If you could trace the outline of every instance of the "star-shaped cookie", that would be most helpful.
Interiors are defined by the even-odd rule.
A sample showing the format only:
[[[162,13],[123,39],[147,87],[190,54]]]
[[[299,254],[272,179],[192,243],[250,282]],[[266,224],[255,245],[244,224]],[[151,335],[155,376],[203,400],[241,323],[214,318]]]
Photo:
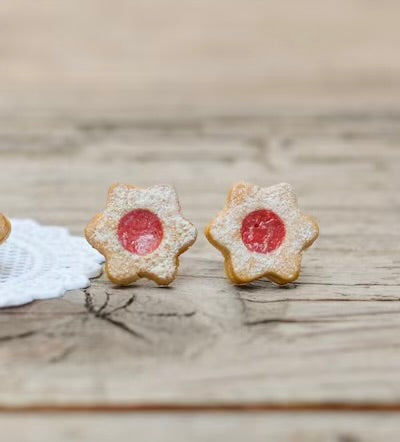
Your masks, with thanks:
[[[11,229],[11,225],[8,219],[2,214],[0,214],[0,244],[7,240],[8,236],[10,235]]]
[[[225,268],[228,278],[234,283],[239,284],[248,283],[257,279],[264,277],[278,284],[285,284],[297,279],[300,272],[302,251],[309,247],[317,239],[319,232],[318,225],[314,219],[303,214],[298,208],[296,196],[291,185],[284,183],[264,188],[252,184],[240,182],[233,186],[229,193],[225,207],[205,229],[206,238],[225,256]]]
[[[154,281],[160,285],[168,285],[175,279],[179,263],[178,257],[190,247],[195,241],[197,234],[196,228],[181,215],[179,202],[175,189],[168,185],[158,185],[147,188],[141,188],[125,184],[115,184],[109,189],[106,208],[103,213],[96,215],[86,229],[85,236],[90,244],[106,257],[106,273],[112,282],[122,285],[128,285],[143,277]]]

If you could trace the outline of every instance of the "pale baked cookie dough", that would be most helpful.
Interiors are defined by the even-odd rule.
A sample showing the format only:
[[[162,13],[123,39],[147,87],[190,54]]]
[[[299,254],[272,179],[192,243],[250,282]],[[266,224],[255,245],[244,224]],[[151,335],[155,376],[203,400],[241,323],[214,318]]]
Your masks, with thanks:
[[[11,232],[11,225],[9,220],[2,214],[0,214],[0,244],[6,241]]]
[[[301,264],[302,251],[309,247],[318,238],[319,230],[317,222],[311,217],[304,215],[298,208],[296,196],[291,185],[284,183],[264,188],[248,183],[241,182],[234,185],[230,191],[224,209],[208,225],[205,230],[205,234],[210,243],[220,250],[225,259],[225,270],[228,278],[235,284],[244,284],[264,277],[276,283],[281,285],[294,281],[299,277]]]
[[[180,207],[177,194],[174,188],[168,185],[158,185],[147,188],[141,188],[125,184],[115,184],[109,189],[106,208],[103,212],[95,216],[85,230],[85,235],[88,242],[106,257],[106,273],[111,281],[120,285],[128,285],[141,278],[146,278],[154,281],[160,285],[168,285],[175,279],[179,264],[178,257],[183,253],[196,241],[197,229],[181,215]]]

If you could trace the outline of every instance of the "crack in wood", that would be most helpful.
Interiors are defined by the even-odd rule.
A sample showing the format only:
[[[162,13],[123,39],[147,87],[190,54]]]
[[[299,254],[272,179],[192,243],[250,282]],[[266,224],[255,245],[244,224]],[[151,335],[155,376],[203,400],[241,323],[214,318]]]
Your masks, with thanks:
[[[186,318],[194,316],[197,312],[196,311],[192,311],[184,313],[174,312],[156,313],[152,313],[141,311],[137,311],[136,314],[141,314],[150,317],[164,317],[169,318],[173,317],[180,318]]]
[[[122,306],[109,312],[104,311],[108,305],[110,298],[110,294],[106,292],[106,300],[100,308],[96,309],[94,306],[92,295],[89,288],[82,291],[85,293],[85,307],[88,314],[96,318],[104,321],[114,326],[130,335],[147,342],[151,342],[142,334],[126,324],[122,321],[117,320],[111,317],[112,313],[118,310],[126,307],[134,302],[135,297],[133,296]]]
[[[6,342],[15,340],[24,339],[33,336],[39,332],[39,330],[33,330],[31,331],[25,332],[17,334],[11,335],[1,336],[0,338],[0,342]]]
[[[384,298],[380,297],[364,299],[350,298],[344,298],[345,294],[339,294],[344,297],[332,298],[306,298],[298,299],[288,298],[269,300],[259,300],[255,299],[243,298],[242,299],[247,302],[261,304],[287,303],[299,303],[320,302],[322,303],[327,302],[351,302],[356,303],[363,302],[367,303],[374,302],[399,302],[400,298],[390,297]]]
[[[111,310],[112,311],[107,312],[107,315],[110,315],[118,311],[123,310],[127,310],[130,305],[136,300],[136,296],[134,295],[132,295],[124,304]],[[109,300],[109,298],[110,294],[106,291],[106,293],[108,297],[107,299]]]
[[[278,323],[287,324],[295,323],[293,324],[314,323],[337,322],[335,321],[328,321],[300,319],[278,318],[266,318],[264,319],[257,320],[251,321],[246,321],[245,320],[244,325],[249,326],[253,326]]]
[[[73,344],[64,349],[61,353],[52,357],[48,360],[48,362],[53,364],[62,362],[69,356],[73,353],[77,346],[76,344]]]

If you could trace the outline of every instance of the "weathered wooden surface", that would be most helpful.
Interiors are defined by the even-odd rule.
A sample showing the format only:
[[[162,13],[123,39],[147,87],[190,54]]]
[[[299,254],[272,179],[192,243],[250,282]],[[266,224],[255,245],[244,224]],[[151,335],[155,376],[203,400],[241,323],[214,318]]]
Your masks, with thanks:
[[[101,277],[88,291],[75,291],[60,299],[0,311],[0,427],[11,441],[132,440],[132,435],[148,440],[208,440],[341,441],[399,441],[400,383],[400,148],[400,113],[399,2],[388,0],[382,3],[353,0],[288,2],[276,1],[102,1],[3,0],[0,4],[0,210],[14,217],[32,217],[44,223],[62,225],[79,235],[92,215],[104,206],[107,187],[117,181],[146,185],[165,182],[177,186],[185,214],[198,226],[200,234],[195,246],[182,256],[179,277],[172,287],[164,290],[142,282],[128,289],[116,288]],[[263,281],[238,289],[224,279],[221,255],[204,240],[201,230],[222,206],[229,186],[239,179],[267,185],[286,180],[295,186],[303,210],[319,218],[321,237],[304,257],[300,281],[282,289]]]
[[[181,271],[175,284],[167,289],[142,282],[128,289],[115,287],[101,277],[89,290],[72,292],[63,299],[35,303],[22,308],[3,310],[0,315],[0,375],[2,380],[0,407],[5,410],[75,407],[129,409],[180,405],[195,406],[303,407],[358,406],[400,408],[399,300],[400,294],[399,173],[399,115],[360,115],[314,117],[294,116],[198,120],[158,121],[151,124],[133,119],[39,119],[26,126],[19,120],[10,120],[1,126],[2,208],[13,217],[34,217],[44,222],[65,225],[79,234],[92,214],[103,207],[106,189],[114,180],[146,185],[156,182],[171,182],[177,186],[185,213],[201,229],[222,205],[230,183],[241,178],[265,185],[288,180],[296,187],[302,208],[319,219],[322,235],[314,247],[304,255],[303,272],[298,282],[282,289],[264,281],[240,288],[230,285],[224,278],[221,256],[202,238],[181,258]]]
[[[112,109],[117,112],[132,110],[141,115],[181,115],[193,112],[204,115],[218,114],[257,113],[266,110],[310,106],[328,106],[366,108],[381,106],[397,106],[400,93],[400,33],[398,27],[400,4],[395,0],[374,1],[370,0],[304,0],[300,2],[273,0],[147,0],[143,1],[115,0],[57,0],[10,0],[1,0],[0,5],[0,112],[31,113],[36,116],[45,109],[55,113],[72,109],[87,115],[95,110]]]
[[[289,413],[275,414],[258,413],[254,414],[222,413],[184,414],[152,413],[150,414],[110,414],[86,414],[76,415],[66,414],[56,415],[52,414],[34,415],[0,416],[0,424],[4,435],[16,435],[12,442],[41,442],[45,441],[70,442],[85,442],[89,441],[106,442],[113,440],[149,440],[156,442],[168,440],[179,442],[185,442],[189,439],[194,442],[215,442],[215,440],[242,442],[244,437],[257,442],[273,441],[278,442],[398,442],[399,427],[399,415],[393,413],[381,414],[365,414],[355,413],[349,414],[331,413],[318,415],[306,413],[294,414]],[[172,435],[169,440],[166,435]]]

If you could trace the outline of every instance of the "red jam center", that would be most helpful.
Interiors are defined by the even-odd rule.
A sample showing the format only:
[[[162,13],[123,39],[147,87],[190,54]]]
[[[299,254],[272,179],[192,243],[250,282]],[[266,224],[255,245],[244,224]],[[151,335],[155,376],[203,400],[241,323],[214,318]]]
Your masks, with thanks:
[[[280,217],[273,212],[269,210],[262,209],[251,212],[245,217],[242,223],[241,232],[242,240],[249,251],[258,253],[267,254],[278,248],[282,243],[285,237],[286,231],[285,226]]]
[[[161,242],[163,237],[163,228],[159,217],[149,210],[143,209],[137,209],[128,213],[123,217],[121,219],[118,228],[118,237],[121,244],[125,249],[134,254],[141,255],[146,255],[157,249]]]

